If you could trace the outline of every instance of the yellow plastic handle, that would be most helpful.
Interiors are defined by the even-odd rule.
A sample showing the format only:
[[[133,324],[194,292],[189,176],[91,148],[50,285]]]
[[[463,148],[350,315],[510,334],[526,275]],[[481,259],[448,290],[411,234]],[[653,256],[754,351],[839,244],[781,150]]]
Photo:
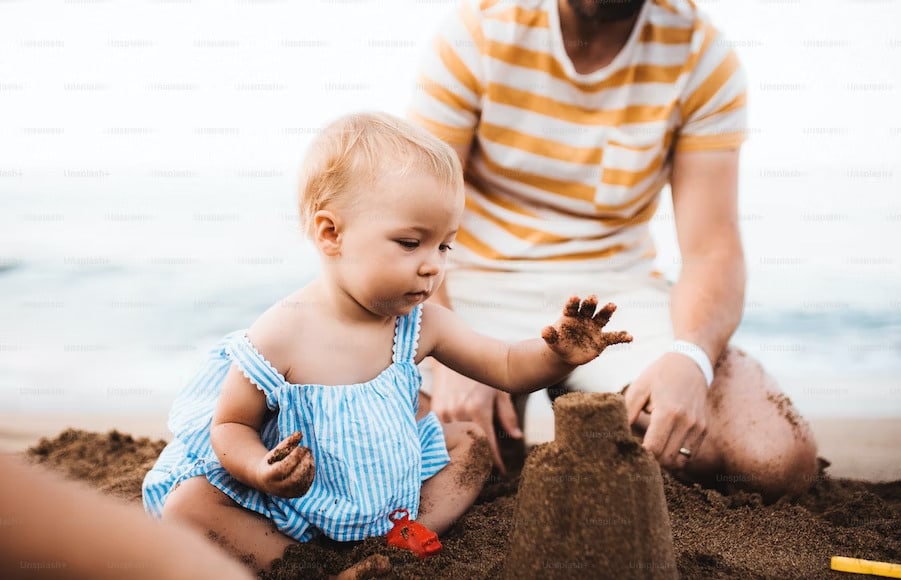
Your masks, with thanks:
[[[831,567],[833,570],[860,574],[865,574],[881,576],[893,578],[901,578],[901,564],[865,560],[861,559],[838,556],[831,557]]]

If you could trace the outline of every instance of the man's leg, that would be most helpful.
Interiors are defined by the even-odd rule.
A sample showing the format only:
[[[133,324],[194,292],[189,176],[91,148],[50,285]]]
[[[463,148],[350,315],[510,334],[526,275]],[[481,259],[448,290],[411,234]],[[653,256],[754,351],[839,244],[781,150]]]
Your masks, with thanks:
[[[769,499],[805,491],[814,480],[818,469],[816,445],[809,426],[775,382],[759,363],[739,349],[729,347],[722,355],[715,368],[715,377],[708,396],[708,430],[706,438],[687,464],[686,476],[710,483],[727,482],[762,492]]]

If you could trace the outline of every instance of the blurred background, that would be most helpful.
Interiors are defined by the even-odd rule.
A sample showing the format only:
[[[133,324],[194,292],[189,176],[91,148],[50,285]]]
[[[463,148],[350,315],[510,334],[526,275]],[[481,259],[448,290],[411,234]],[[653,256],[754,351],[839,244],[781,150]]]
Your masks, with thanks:
[[[36,2],[2,0],[0,4],[0,410],[8,414],[77,413],[162,416],[215,341],[226,332],[249,326],[260,312],[316,274],[316,256],[297,230],[295,195],[297,170],[307,144],[326,121],[352,110],[379,109],[403,115],[420,57],[442,16],[455,7],[455,0],[153,1],[76,0]],[[901,7],[898,0],[700,0],[700,4],[737,52],[749,74],[750,138],[743,150],[740,215],[749,268],[746,313],[734,341],[765,363],[808,416],[901,417],[901,79]],[[661,269],[673,279],[680,268],[668,198],[653,221]]]

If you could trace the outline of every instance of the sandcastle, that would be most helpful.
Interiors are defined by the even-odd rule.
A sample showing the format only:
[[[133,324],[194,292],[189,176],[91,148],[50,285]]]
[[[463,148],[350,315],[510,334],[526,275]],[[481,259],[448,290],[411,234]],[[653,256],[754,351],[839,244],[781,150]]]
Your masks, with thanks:
[[[515,522],[505,567],[505,578],[521,580],[528,578],[677,578],[671,531],[659,465],[631,434],[622,395],[571,393],[555,400],[555,441],[532,451],[524,467],[515,512]]]

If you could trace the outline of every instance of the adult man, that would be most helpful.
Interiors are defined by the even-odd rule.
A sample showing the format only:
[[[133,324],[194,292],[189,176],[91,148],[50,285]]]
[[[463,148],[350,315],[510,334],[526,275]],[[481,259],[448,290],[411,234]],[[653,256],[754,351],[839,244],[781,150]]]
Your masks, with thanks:
[[[633,346],[617,349],[571,377],[568,386],[580,390],[619,390],[628,385],[626,403],[631,423],[645,432],[644,445],[663,465],[690,478],[737,481],[773,497],[806,488],[816,472],[816,448],[808,427],[757,363],[727,344],[741,318],[745,283],[744,259],[737,222],[737,171],[746,122],[744,75],[735,54],[689,0],[464,0],[441,28],[425,60],[410,111],[411,118],[454,146],[464,163],[467,185],[467,209],[441,301],[455,309],[477,329],[510,340],[535,331],[536,322],[563,294],[592,292],[620,306],[613,322],[636,337]],[[444,420],[477,420],[491,435],[493,412],[511,437],[521,435],[510,398],[435,365],[430,406]],[[665,182],[670,181],[682,267],[678,282],[670,289],[653,270],[654,249],[648,226]],[[500,465],[496,438],[490,444]],[[538,432],[532,441],[550,437]]]

